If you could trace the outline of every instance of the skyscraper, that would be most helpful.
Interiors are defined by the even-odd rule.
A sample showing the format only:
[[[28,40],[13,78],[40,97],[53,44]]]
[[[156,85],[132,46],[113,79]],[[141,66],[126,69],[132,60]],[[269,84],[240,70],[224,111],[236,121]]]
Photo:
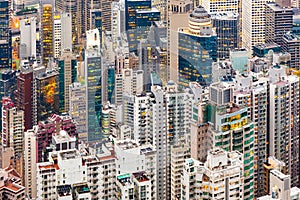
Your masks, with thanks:
[[[21,60],[23,58],[30,57],[28,56],[36,57],[36,18],[32,17],[33,18],[25,19],[20,21],[20,56]]]
[[[286,76],[284,67],[279,67],[278,65],[273,67],[272,72],[270,72],[272,78],[270,86],[270,113],[273,113],[270,115],[269,136],[269,154],[282,161],[286,164],[287,173],[291,175],[291,182],[292,186],[297,186],[299,183],[299,114],[299,78],[295,76]]]
[[[37,122],[44,120],[46,120],[51,114],[56,113],[54,114],[59,113],[59,73],[55,70],[47,70],[47,71],[41,74],[37,77],[36,78],[36,91],[37,103],[36,107],[37,119],[36,117]]]
[[[249,117],[248,108],[244,106],[239,106],[233,103],[233,88],[228,83],[218,82],[211,85],[209,94],[210,102],[207,109],[208,109],[207,113],[211,124],[209,131],[213,147],[221,148],[227,151],[238,151],[244,155],[244,181],[243,185],[244,189],[243,193],[244,199],[250,200],[254,198],[254,167],[253,169],[254,161],[254,134],[253,130],[254,126]]]
[[[266,6],[264,5],[269,1],[265,0],[258,1],[256,0],[242,0],[242,44],[243,48],[247,49],[250,55],[253,47],[257,44],[264,43],[265,41],[265,23],[266,25],[265,16],[265,10]]]
[[[49,58],[53,56],[53,8],[51,4],[46,4],[42,5],[42,20],[41,24],[42,32],[42,48],[43,64],[45,65],[48,63],[49,59]]]
[[[267,3],[266,6],[266,12],[265,10],[266,20],[265,35],[265,39],[266,43],[275,43],[282,46],[282,42],[284,34],[288,32],[292,31],[293,25],[293,9],[288,7],[289,8],[284,8],[275,3]]]
[[[102,99],[102,67],[100,49],[100,37],[98,29],[88,30],[86,34],[87,36],[87,45],[85,53],[85,75],[86,93],[86,97],[87,105],[86,103],[87,117],[86,116],[87,123],[87,127],[88,141],[95,141],[103,139],[101,132],[101,121]]]
[[[224,12],[220,13],[213,13],[211,14],[211,18],[213,23],[213,27],[217,28],[216,29],[217,39],[217,44],[218,48],[217,53],[217,57],[220,59],[229,58],[229,51],[232,49],[238,48],[239,38],[239,17],[238,13],[230,12]]]
[[[10,25],[10,9],[11,1],[9,0],[1,0],[0,3],[0,68],[11,68],[12,60],[12,46],[11,48],[12,43]]]
[[[189,28],[180,28],[178,34],[178,38],[178,75],[179,85],[182,87],[187,87],[189,82],[194,81],[199,83],[202,85],[209,85],[211,82],[212,68],[212,64],[217,58],[217,37],[215,33],[212,28],[212,22],[209,14],[205,11],[203,7],[197,7],[189,17]]]
[[[76,81],[77,77],[77,61],[74,54],[72,53],[70,49],[64,49],[61,56],[59,59],[58,63],[60,80],[59,83],[60,83],[59,88],[60,92],[59,93],[60,108],[60,112],[69,112],[70,107],[69,103],[69,86]]]
[[[33,73],[32,69],[22,67],[19,76],[17,77],[17,81],[16,100],[16,106],[19,110],[23,110],[24,112],[24,121],[25,131],[32,128],[34,120],[33,119]]]

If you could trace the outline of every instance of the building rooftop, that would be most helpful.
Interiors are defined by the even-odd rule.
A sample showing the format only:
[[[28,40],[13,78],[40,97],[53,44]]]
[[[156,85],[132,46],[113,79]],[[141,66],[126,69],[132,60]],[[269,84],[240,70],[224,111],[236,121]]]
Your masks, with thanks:
[[[124,186],[130,184],[131,184],[131,175],[128,173],[129,174],[125,174],[117,176],[117,180]]]
[[[133,175],[136,179],[137,180],[140,182],[143,182],[151,180],[146,176],[146,172],[142,171],[142,172],[133,173]]]
[[[124,150],[131,149],[139,147],[139,146],[135,141],[131,140],[119,140],[121,141],[117,141],[116,144],[118,147]]]

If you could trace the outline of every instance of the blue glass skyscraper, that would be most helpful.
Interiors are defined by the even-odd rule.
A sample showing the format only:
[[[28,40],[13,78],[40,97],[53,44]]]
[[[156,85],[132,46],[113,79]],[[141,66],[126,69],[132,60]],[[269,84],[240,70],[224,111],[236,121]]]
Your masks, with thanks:
[[[205,11],[203,7],[198,7],[190,14],[189,19],[189,28],[179,28],[178,38],[179,42],[178,43],[178,78],[180,87],[187,87],[191,81],[195,81],[202,85],[208,85],[211,83],[212,75],[212,64],[217,58],[217,37],[212,28],[212,23],[209,14]]]

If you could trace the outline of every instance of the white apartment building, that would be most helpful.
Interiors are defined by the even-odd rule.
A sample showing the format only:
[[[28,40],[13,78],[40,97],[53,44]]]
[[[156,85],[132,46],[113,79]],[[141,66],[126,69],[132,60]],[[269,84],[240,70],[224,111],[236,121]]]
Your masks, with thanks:
[[[182,179],[181,194],[181,199],[187,200],[192,199],[234,199],[238,200],[243,199],[243,154],[236,151],[231,152],[227,152],[223,150],[219,149],[215,149],[208,152],[207,161],[203,163],[191,158],[185,160],[185,162]]]
[[[152,196],[151,185],[151,181],[145,172],[141,171],[143,172],[138,172],[130,174],[125,174],[117,176],[116,185],[117,196],[117,200],[128,200],[132,199],[139,200],[150,200]]]
[[[81,198],[96,199],[94,198],[103,199],[110,199],[115,197],[114,189],[115,175],[115,158],[110,149],[103,147],[102,153],[94,155],[88,154],[85,149],[75,150],[77,149],[73,149],[51,152],[49,158],[49,162],[39,163],[37,165],[37,196],[46,199],[57,199],[62,198],[63,194],[70,197],[68,199]],[[93,152],[91,148],[89,152]]]
[[[180,199],[181,193],[181,183],[182,175],[185,164],[185,160],[189,158],[190,158],[190,146],[185,143],[183,143],[181,144],[175,145],[171,147],[171,199],[173,200]]]
[[[116,141],[114,147],[116,159],[116,176],[120,175],[133,173],[143,171],[147,174],[151,181],[151,199],[156,199],[157,184],[156,181],[156,151],[152,145],[139,145],[136,141],[132,140],[120,140]]]
[[[282,76],[282,73],[270,72],[272,76],[270,86],[270,113],[273,113],[270,116],[270,123],[269,128],[270,141],[269,145],[270,151],[270,156],[273,156],[277,159],[284,162],[286,166],[288,175],[291,175],[291,180],[292,186],[297,186],[299,181],[299,108],[299,78],[293,75],[289,76]],[[272,71],[279,71],[286,69],[283,67],[275,66]]]
[[[25,187],[26,194],[31,198],[35,199],[37,196],[37,192],[36,173],[37,154],[36,149],[36,137],[35,133],[36,133],[34,129],[30,130],[27,130],[24,134],[24,171],[26,172],[23,177],[24,177]]]

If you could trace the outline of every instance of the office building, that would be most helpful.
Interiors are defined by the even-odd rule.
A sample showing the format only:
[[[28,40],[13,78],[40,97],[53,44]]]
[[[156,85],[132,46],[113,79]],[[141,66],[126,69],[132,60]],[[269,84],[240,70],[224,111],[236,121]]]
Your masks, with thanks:
[[[94,29],[87,32],[87,48],[85,52],[85,70],[86,102],[87,100],[86,107],[87,112],[86,118],[87,122],[86,123],[88,137],[88,141],[102,140],[101,129],[101,121],[102,99],[102,69],[100,49],[100,38],[98,29]]]
[[[125,29],[127,34],[129,45],[129,51],[132,52],[137,52],[138,42],[139,40],[137,39],[138,35],[136,33],[138,27],[136,22],[137,18],[137,11],[140,11],[151,10],[151,1],[149,0],[126,0],[125,3]]]
[[[31,17],[33,18],[24,19],[20,21],[20,58],[35,57],[36,57],[36,39],[37,41],[36,32],[36,19],[35,17]]]
[[[265,42],[268,43],[275,43],[279,45],[282,45],[282,39],[285,34],[291,31],[292,31],[293,25],[293,9],[290,7],[282,7],[275,3],[267,3],[266,5],[265,18],[266,16],[265,37]]]
[[[211,64],[217,59],[217,37],[215,33],[212,28],[212,22],[209,14],[205,11],[203,7],[197,7],[189,17],[189,28],[180,28],[178,32],[178,82],[181,87],[188,87],[188,83],[192,81],[200,83],[202,85],[210,85],[211,82],[212,70]]]
[[[176,0],[172,1],[168,1],[167,4],[168,11],[167,14],[167,64],[168,68],[167,73],[167,80],[172,80],[177,83],[178,83],[178,28],[181,27],[185,27],[188,23],[189,16],[190,12],[194,9],[194,6],[193,1],[189,0]]]
[[[250,55],[252,51],[252,47],[256,45],[257,44],[265,43],[265,32],[266,28],[265,27],[266,23],[265,10],[266,8],[265,4],[269,1],[265,0],[260,1],[252,0],[242,0],[241,4],[242,22],[242,47],[248,50],[249,55]]]
[[[61,54],[61,49],[62,31],[62,27],[61,18],[60,14],[54,14],[53,19],[53,56],[54,58],[58,58]]]
[[[216,29],[217,39],[217,44],[218,48],[217,53],[217,57],[220,59],[229,58],[229,52],[230,50],[238,48],[239,38],[239,16],[237,13],[231,12],[223,12],[221,13],[211,13],[211,18],[213,23],[213,27],[217,28]]]
[[[87,131],[86,118],[87,114],[86,105],[86,93],[85,89],[86,89],[85,85],[81,85],[83,84],[76,82],[69,85],[69,102],[70,100],[69,107],[70,107],[69,112],[71,118],[75,121],[78,135],[79,140],[87,141]]]
[[[60,47],[61,52],[62,52],[67,49],[70,49],[72,52],[72,17],[71,13],[63,12],[60,14],[61,26],[61,49]]]
[[[291,59],[290,62],[289,67],[297,69],[300,69],[300,60],[299,55],[300,49],[300,38],[298,35],[288,32],[290,33],[286,33],[283,37],[282,44],[282,51],[287,52],[291,55]]]
[[[200,5],[204,7],[204,8],[208,13],[225,12],[232,12],[239,13],[239,8],[240,4],[239,0],[223,0],[219,1],[209,0],[202,0],[200,4]]]
[[[0,71],[0,105],[2,108],[2,98],[5,97],[9,97],[12,99],[14,99],[14,92],[16,89],[16,72],[12,70],[8,69],[6,70]],[[0,123],[0,127],[2,131],[2,123]],[[2,117],[2,112],[0,112],[0,117]]]
[[[281,49],[281,48],[278,44],[272,43],[266,43],[264,44],[258,44],[253,47],[253,56],[259,57],[263,58],[264,57],[271,51],[273,51],[275,53],[279,53]]]
[[[93,29],[97,29],[99,30],[100,40],[100,47],[102,47],[102,29],[103,25],[102,12],[100,9],[93,9],[89,11],[91,12],[90,17],[91,15],[90,21],[91,19],[90,24],[90,28]]]
[[[273,73],[271,74],[270,87],[270,110],[269,112],[273,114],[270,117],[270,121],[269,132],[270,136],[269,141],[269,155],[274,157],[279,160],[285,163],[287,172],[291,177],[291,183],[293,187],[298,186],[299,182],[299,124],[299,81],[298,77],[294,76],[286,76],[285,71],[285,67],[279,66],[274,66],[272,69]]]
[[[10,10],[11,3],[11,0],[4,0],[0,1],[0,10],[1,8],[0,15],[0,63],[0,68],[12,68],[12,42],[10,24],[11,20],[10,19],[11,8]]]
[[[59,112],[59,73],[55,70],[47,70],[46,72],[42,73],[38,76],[36,78],[36,95],[37,99],[36,110],[37,116],[36,120],[37,122],[45,120],[52,114],[60,113]]]
[[[41,18],[42,18],[41,26],[42,30],[41,34],[42,42],[42,48],[43,64],[46,65],[47,65],[49,60],[53,55],[53,6],[50,4],[43,4],[42,7],[42,14]]]
[[[69,106],[70,101],[69,96],[70,98],[69,91],[69,86],[77,80],[77,61],[75,56],[71,51],[70,49],[64,49],[61,56],[58,61],[59,75],[59,85],[59,91],[60,111],[61,113],[65,112],[69,112],[70,108],[70,104]]]
[[[190,158],[185,160],[182,178],[181,194],[181,198],[189,200],[194,199],[210,199],[212,196],[216,199],[244,199],[244,187],[243,189],[244,182],[243,171],[244,173],[243,162],[243,154],[237,151],[227,152],[218,148],[217,149],[213,149],[208,152],[207,161],[204,163],[202,163],[197,160]]]

